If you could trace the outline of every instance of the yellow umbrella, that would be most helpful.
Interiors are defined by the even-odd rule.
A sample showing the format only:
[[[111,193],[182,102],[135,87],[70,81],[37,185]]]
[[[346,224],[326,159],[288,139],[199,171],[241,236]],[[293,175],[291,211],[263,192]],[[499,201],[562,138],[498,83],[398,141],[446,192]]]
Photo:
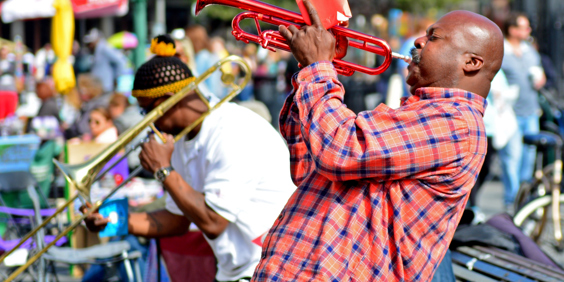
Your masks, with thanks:
[[[51,44],[56,55],[57,59],[53,67],[53,76],[56,88],[59,93],[66,93],[75,87],[75,77],[72,65],[70,64],[69,59],[71,54],[74,36],[74,15],[70,0],[54,0],[53,6],[56,10],[56,13],[52,20]]]

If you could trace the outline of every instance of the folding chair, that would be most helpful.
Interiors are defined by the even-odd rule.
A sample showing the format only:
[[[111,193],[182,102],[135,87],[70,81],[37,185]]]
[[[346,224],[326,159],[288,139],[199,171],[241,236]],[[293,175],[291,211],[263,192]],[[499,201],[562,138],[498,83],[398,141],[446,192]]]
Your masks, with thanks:
[[[102,245],[96,245],[91,247],[80,249],[75,249],[68,247],[51,247],[43,257],[45,259],[49,261],[70,264],[97,264],[106,265],[120,262],[124,262],[125,267],[129,282],[130,281],[142,282],[142,277],[138,261],[141,256],[141,252],[138,251],[128,252],[130,248],[130,244],[126,241],[118,241],[116,242],[112,242]],[[48,282],[50,279],[50,273],[46,271],[46,276],[45,281]],[[56,278],[56,272],[53,273]]]
[[[0,238],[0,251],[6,251],[15,247],[22,237],[38,223],[42,222],[42,216],[50,216],[55,210],[41,210],[40,200],[36,190],[37,184],[33,176],[29,171],[40,143],[40,139],[34,135],[23,135],[21,136],[12,136],[0,137],[0,205],[0,213],[5,221],[0,224]],[[17,251],[20,255],[18,260],[18,255],[12,255],[5,260],[5,264],[9,266],[21,265],[26,260],[28,255],[33,253],[35,249],[42,249],[47,239],[48,243],[54,240],[54,236],[45,236],[44,230],[40,230],[35,237],[28,240]],[[35,266],[37,271],[31,270],[27,272],[36,280],[41,280],[45,269],[45,260],[41,258]],[[25,199],[31,203],[31,209],[24,209],[16,207],[21,203],[15,199]],[[55,243],[60,246],[66,242],[66,237]],[[9,205],[4,199],[6,195],[11,196]],[[45,204],[47,199],[43,196]],[[6,230],[11,231],[6,234]]]

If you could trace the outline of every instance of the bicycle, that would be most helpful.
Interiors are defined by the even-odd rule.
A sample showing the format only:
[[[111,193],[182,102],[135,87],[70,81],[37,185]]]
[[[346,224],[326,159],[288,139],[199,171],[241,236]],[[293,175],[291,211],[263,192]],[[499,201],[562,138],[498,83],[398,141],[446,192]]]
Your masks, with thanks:
[[[549,132],[542,132],[538,134],[525,136],[523,141],[527,144],[534,145],[539,149],[537,161],[537,168],[535,172],[535,178],[532,183],[523,185],[518,192],[515,202],[515,214],[513,220],[516,226],[520,227],[524,233],[538,243],[542,241],[552,244],[560,252],[564,249],[562,232],[563,220],[559,212],[564,209],[564,195],[559,194],[562,182],[562,150],[564,143],[560,136]],[[552,164],[542,167],[542,148],[554,147],[556,159]]]
[[[562,127],[553,123],[543,126],[553,132],[542,131],[538,134],[524,136],[523,140],[525,144],[533,145],[537,146],[537,154],[536,169],[534,175],[534,180],[530,183],[522,185],[519,190],[515,200],[515,214],[513,218],[514,224],[522,229],[523,232],[537,243],[545,242],[555,247],[558,252],[564,251],[564,246],[562,228],[564,221],[560,211],[564,209],[564,196],[561,192],[563,169],[562,155],[564,144],[562,136]],[[558,115],[559,120],[559,124],[563,125],[562,120],[564,117],[561,105],[555,98],[550,96],[546,93],[542,93],[544,97]],[[553,162],[543,167],[543,152],[548,149],[553,149],[555,158]]]

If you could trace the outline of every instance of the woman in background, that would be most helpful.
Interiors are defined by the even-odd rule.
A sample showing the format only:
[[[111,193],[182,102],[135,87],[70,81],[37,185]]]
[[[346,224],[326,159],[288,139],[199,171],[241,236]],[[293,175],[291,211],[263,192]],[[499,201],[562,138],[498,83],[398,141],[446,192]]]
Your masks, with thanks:
[[[111,143],[115,142],[118,138],[118,133],[116,128],[113,123],[112,119],[109,112],[105,107],[99,107],[94,109],[90,113],[88,122],[89,122],[90,131],[92,136],[92,140],[97,143]]]

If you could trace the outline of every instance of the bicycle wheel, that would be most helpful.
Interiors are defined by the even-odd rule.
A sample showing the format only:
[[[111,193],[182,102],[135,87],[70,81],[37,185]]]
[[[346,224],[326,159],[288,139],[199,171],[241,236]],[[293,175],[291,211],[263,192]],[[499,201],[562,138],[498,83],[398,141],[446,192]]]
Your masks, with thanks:
[[[519,210],[528,203],[535,199],[545,196],[548,192],[551,186],[551,182],[548,176],[552,175],[552,171],[547,171],[550,175],[546,174],[540,179],[536,179],[531,183],[523,183],[520,187],[518,192],[515,198],[514,205],[514,210],[517,211]]]
[[[552,206],[552,195],[547,195],[533,200],[526,204],[516,212],[513,218],[514,224],[519,227],[525,234],[531,238],[544,249],[547,251],[551,250],[553,252],[555,248],[561,253],[562,244],[555,239],[551,208]],[[559,196],[560,209],[564,211],[564,193]],[[564,226],[564,219],[560,217],[561,226]]]
[[[528,183],[523,183],[520,187],[518,192],[515,198],[514,205],[514,210],[517,211],[521,209],[524,205],[531,201],[535,199],[546,195],[550,189],[553,177],[554,167],[554,163],[552,163],[543,167],[541,176],[536,175],[532,182]]]

